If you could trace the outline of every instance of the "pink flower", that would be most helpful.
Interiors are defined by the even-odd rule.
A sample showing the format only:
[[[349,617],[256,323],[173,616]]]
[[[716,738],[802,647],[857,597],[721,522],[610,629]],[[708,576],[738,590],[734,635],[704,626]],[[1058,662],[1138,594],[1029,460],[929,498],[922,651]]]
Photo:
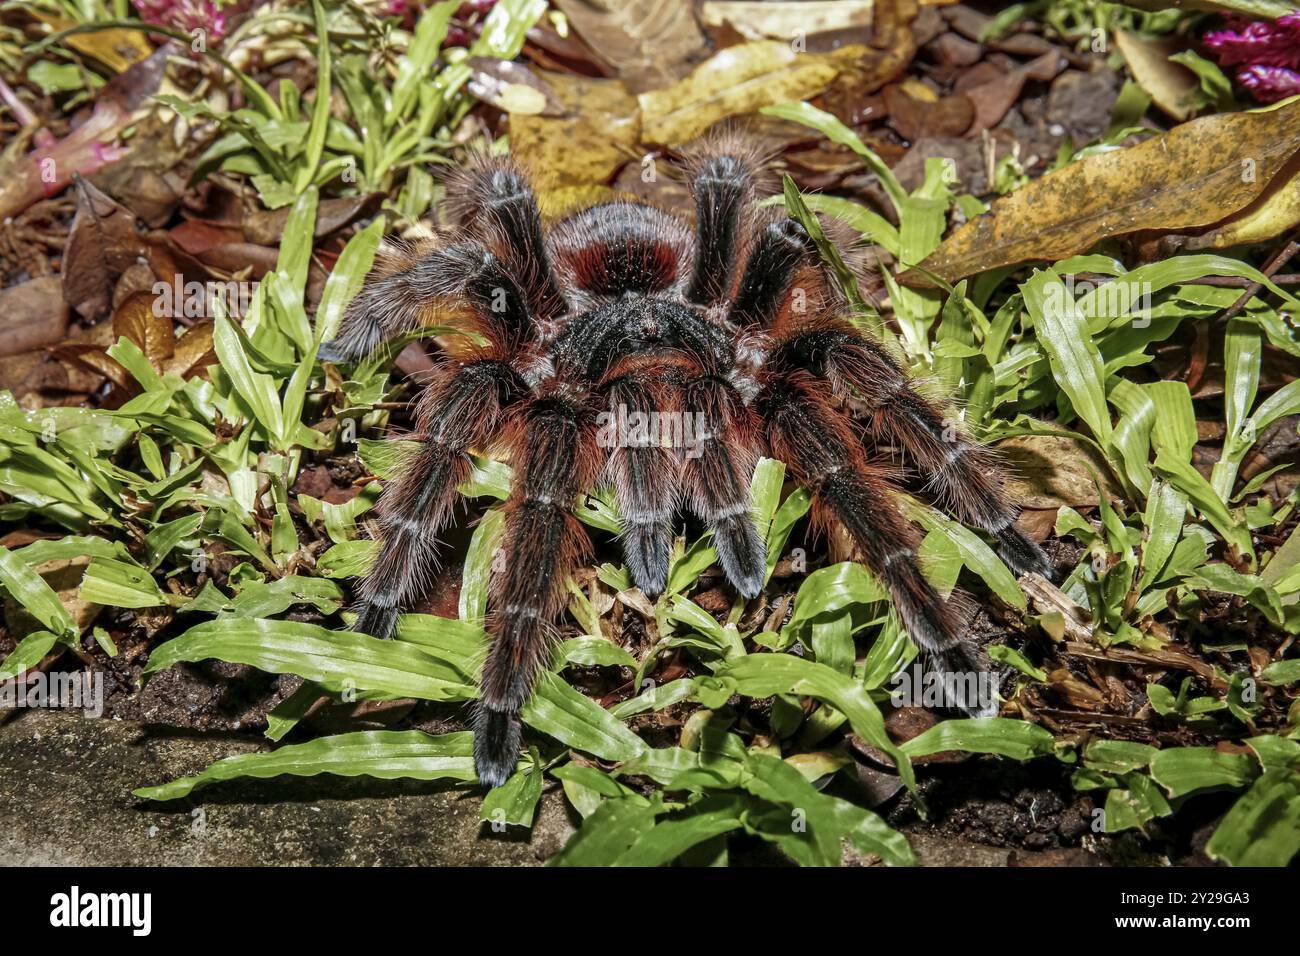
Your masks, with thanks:
[[[1236,79],[1260,101],[1274,102],[1300,92],[1300,11],[1284,15],[1275,21],[1248,22],[1238,17],[1229,18],[1228,23],[1231,28],[1206,34],[1203,41],[1223,66],[1237,66]]]
[[[216,43],[227,34],[232,19],[247,5],[247,0],[235,2],[222,2],[218,0],[131,0],[142,20],[156,25],[169,27],[192,34],[196,31],[203,31],[205,43]]]
[[[1263,65],[1253,65],[1237,72],[1237,80],[1251,92],[1261,102],[1272,103],[1300,93],[1300,72],[1283,67]]]

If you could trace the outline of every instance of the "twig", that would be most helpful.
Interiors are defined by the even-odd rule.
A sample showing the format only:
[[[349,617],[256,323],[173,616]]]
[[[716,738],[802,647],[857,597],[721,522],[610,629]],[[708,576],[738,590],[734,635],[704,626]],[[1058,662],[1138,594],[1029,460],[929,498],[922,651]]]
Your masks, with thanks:
[[[1300,241],[1292,237],[1268,262],[1262,271],[1264,275],[1270,277],[1295,256],[1300,250]],[[1233,318],[1243,310],[1250,299],[1259,293],[1263,286],[1261,282],[1251,282],[1242,294],[1222,316],[1220,320],[1225,322]]]

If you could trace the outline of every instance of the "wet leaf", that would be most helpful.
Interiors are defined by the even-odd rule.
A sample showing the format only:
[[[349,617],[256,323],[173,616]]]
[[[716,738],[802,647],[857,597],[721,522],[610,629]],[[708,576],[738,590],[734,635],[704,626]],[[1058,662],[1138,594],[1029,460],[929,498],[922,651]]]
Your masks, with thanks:
[[[538,763],[532,762],[514,774],[502,786],[492,789],[483,800],[480,810],[480,819],[495,825],[507,825],[531,828],[537,805],[542,795],[543,772]]]
[[[1019,760],[1025,760],[1053,753],[1055,742],[1053,735],[1044,728],[1023,721],[997,717],[954,719],[941,722],[901,745],[901,749],[910,757],[917,758],[947,751],[960,751],[997,754]]]
[[[38,665],[60,641],[59,636],[48,631],[35,631],[23,638],[9,655],[0,662],[0,681],[8,681]]]
[[[102,605],[137,609],[161,606],[166,603],[166,599],[153,577],[147,570],[132,562],[95,557],[87,568],[82,584],[81,595],[83,599]]]
[[[1159,750],[1150,761],[1150,776],[1165,789],[1170,797],[1180,797],[1194,792],[1224,787],[1239,789],[1249,784],[1259,772],[1250,754],[1222,752],[1210,747],[1173,747]]]
[[[888,737],[880,711],[861,683],[828,667],[790,654],[751,654],[730,660],[715,672],[715,679],[724,681],[727,687],[751,697],[766,697],[775,694],[792,694],[815,697],[847,716],[855,733],[890,756],[895,761],[900,776],[909,788],[915,787],[914,773],[906,756]]]
[[[477,694],[472,677],[406,641],[382,641],[363,634],[339,631],[300,622],[252,619],[214,621],[199,625],[154,649],[145,671],[150,673],[179,663],[211,659],[248,664],[273,673],[294,673],[333,689],[344,686],[430,700],[469,700]]]
[[[533,694],[520,715],[532,727],[573,748],[584,751],[604,760],[625,761],[633,759],[647,749],[647,745],[634,733],[596,702],[582,694],[554,674],[546,673],[540,677]]]
[[[0,546],[0,587],[51,632],[60,636],[76,634],[77,630],[73,618],[59,600],[58,596],[38,573],[18,556],[7,548]]]

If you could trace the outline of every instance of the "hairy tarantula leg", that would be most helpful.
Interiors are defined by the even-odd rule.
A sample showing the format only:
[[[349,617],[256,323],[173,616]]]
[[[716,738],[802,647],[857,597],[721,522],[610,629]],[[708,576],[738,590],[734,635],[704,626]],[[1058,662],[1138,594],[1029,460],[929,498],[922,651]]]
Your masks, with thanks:
[[[457,497],[457,487],[468,475],[471,467],[465,450],[471,446],[486,443],[495,433],[504,406],[519,386],[514,372],[503,362],[488,359],[446,369],[441,379],[430,385],[416,410],[417,432],[423,443],[393,483],[386,488],[378,507],[384,540],[378,557],[360,587],[360,613],[354,629],[383,639],[392,635],[400,609],[421,598],[437,563],[437,534],[449,522]]]
[[[868,411],[867,427],[873,434],[901,446],[930,482],[930,487],[942,506],[951,511],[958,520],[990,533],[997,541],[999,553],[1017,573],[1037,572],[1050,577],[1050,563],[1041,548],[1023,534],[1014,523],[1019,510],[1007,500],[1003,484],[1005,478],[993,452],[969,438],[956,420],[948,417],[913,388],[901,367],[878,345],[846,328],[806,333],[786,346],[809,367],[823,372],[839,395],[852,395],[863,401]]]
[[[699,165],[693,183],[697,222],[694,263],[686,296],[688,301],[699,305],[710,306],[723,302],[730,294],[740,247],[743,219],[754,200],[754,174],[746,158],[729,153],[708,156]]]
[[[662,445],[652,419],[671,408],[661,383],[655,381],[656,367],[644,367],[615,378],[605,389],[609,398],[611,421],[602,427],[597,438],[601,446],[611,449],[606,471],[614,486],[622,521],[624,554],[633,580],[648,597],[657,597],[667,583],[671,545],[671,521],[680,491],[680,464],[673,450]]]
[[[821,522],[838,521],[849,534],[866,564],[885,583],[909,637],[942,671],[952,674],[976,672],[980,670],[958,636],[958,617],[922,574],[916,559],[921,538],[892,501],[895,491],[880,472],[861,461],[847,417],[831,405],[815,384],[790,376],[771,385],[762,400],[767,412],[770,442],[773,452],[790,466],[794,475],[814,492],[815,513]],[[996,713],[996,702],[967,701],[959,692],[949,699],[949,704],[981,717]]]
[[[526,295],[529,308],[533,315],[541,319],[554,318],[565,311],[565,304],[551,265],[536,196],[525,174],[508,158],[479,156],[470,167],[454,174],[449,184],[453,204],[462,222],[468,227],[484,232],[483,239],[497,248],[498,254],[508,261]]]
[[[418,327],[431,308],[462,296],[474,307],[479,327],[501,348],[518,339],[531,327],[531,317],[521,291],[504,264],[483,247],[474,243],[461,243],[420,256],[395,272],[392,258],[375,270],[346,310],[336,338],[320,347],[319,357],[329,361],[356,360],[366,357],[385,341]]]
[[[475,715],[474,753],[479,779],[493,788],[504,783],[517,763],[521,734],[519,712],[528,699],[537,676],[546,663],[549,628],[565,607],[566,580],[589,545],[585,533],[570,509],[575,496],[590,485],[599,466],[587,407],[571,399],[552,394],[531,401],[520,421],[512,457],[516,471],[515,484],[506,509],[505,572],[495,578],[489,628],[494,638],[482,672],[480,703]]]
[[[698,422],[698,431],[686,441],[684,451],[684,481],[692,510],[707,523],[713,533],[715,549],[727,578],[743,598],[754,598],[760,593],[766,577],[766,544],[754,524],[749,484],[758,458],[748,423],[750,414],[733,388],[717,378],[702,376],[686,383],[682,403],[687,419]]]
[[[812,248],[810,238],[803,226],[789,217],[769,222],[759,234],[745,267],[738,291],[729,314],[731,321],[741,327],[757,326],[765,328],[771,325],[792,288],[792,284],[801,265],[807,262]]]

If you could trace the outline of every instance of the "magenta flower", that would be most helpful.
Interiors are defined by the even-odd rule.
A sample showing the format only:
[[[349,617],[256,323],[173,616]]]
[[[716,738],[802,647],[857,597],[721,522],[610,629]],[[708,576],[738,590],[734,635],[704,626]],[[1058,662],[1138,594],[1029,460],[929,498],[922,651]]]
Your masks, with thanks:
[[[232,20],[246,6],[247,0],[232,3],[219,0],[131,0],[142,20],[152,24],[169,27],[188,33],[203,31],[205,44],[214,44],[222,39],[228,31]]]
[[[1229,18],[1229,29],[1207,33],[1204,38],[1205,44],[1217,57],[1221,65],[1237,67],[1235,76],[1238,82],[1262,102],[1274,102],[1300,92],[1300,10],[1283,16],[1275,21],[1248,22],[1240,18]]]

